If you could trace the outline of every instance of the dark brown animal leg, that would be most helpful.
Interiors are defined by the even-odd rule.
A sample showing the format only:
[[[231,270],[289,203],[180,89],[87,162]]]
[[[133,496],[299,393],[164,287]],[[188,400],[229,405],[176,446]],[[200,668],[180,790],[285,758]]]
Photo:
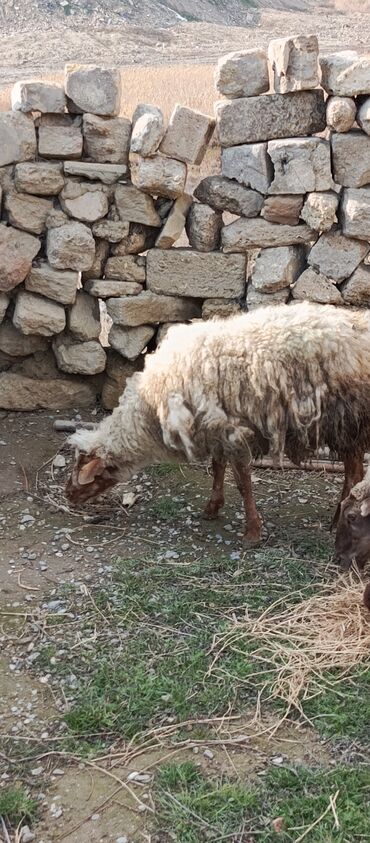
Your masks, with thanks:
[[[257,510],[253,495],[250,465],[245,462],[239,461],[237,462],[231,462],[231,465],[237,487],[243,499],[246,520],[245,523],[245,541],[249,544],[257,544],[261,542],[261,538],[262,520]]]
[[[345,474],[341,497],[332,520],[330,528],[332,531],[337,525],[340,514],[342,501],[346,499],[354,485],[362,481],[364,474],[363,462],[364,460],[364,454],[362,451],[361,455],[349,456],[344,459],[344,468]]]
[[[224,504],[224,479],[227,462],[226,460],[212,458],[213,483],[211,497],[204,510],[204,518],[211,520],[217,518],[220,509]]]

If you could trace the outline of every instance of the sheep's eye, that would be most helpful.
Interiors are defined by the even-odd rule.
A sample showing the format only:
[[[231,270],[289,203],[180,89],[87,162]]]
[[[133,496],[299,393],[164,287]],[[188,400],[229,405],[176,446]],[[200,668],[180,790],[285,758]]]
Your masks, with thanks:
[[[357,519],[357,513],[353,512],[349,512],[347,516],[347,519],[350,523],[354,523]]]

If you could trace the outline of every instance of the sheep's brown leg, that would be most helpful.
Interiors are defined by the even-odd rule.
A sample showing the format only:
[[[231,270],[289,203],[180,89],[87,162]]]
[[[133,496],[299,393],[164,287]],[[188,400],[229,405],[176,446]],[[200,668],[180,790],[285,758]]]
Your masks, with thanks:
[[[362,481],[364,474],[363,462],[364,460],[364,454],[362,451],[361,455],[349,456],[344,459],[344,466],[345,476],[340,500],[338,504],[330,526],[331,531],[337,526],[340,514],[342,501],[346,499],[354,485]]]
[[[250,465],[243,461],[231,462],[231,465],[237,487],[243,499],[246,520],[245,523],[245,534],[244,538],[246,543],[253,544],[257,544],[261,542],[261,538],[262,520],[257,510],[253,495]]]
[[[204,510],[204,517],[210,520],[217,518],[220,509],[224,504],[224,479],[227,461],[222,459],[217,459],[213,458],[212,463],[213,483],[211,497],[207,505]]]

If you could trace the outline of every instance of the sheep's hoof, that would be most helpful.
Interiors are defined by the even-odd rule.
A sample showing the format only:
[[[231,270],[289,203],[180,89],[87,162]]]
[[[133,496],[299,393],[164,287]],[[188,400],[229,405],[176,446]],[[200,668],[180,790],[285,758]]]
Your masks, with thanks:
[[[206,520],[213,520],[217,519],[219,515],[219,511],[223,505],[223,502],[215,503],[210,501],[205,508],[201,516]]]
[[[261,544],[263,540],[260,529],[257,531],[252,531],[246,532],[243,538],[243,546],[246,548],[251,548],[257,546]]]

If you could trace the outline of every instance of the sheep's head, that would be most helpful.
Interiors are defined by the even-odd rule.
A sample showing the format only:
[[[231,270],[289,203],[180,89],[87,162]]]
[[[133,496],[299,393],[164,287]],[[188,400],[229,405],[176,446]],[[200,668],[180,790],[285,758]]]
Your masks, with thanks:
[[[76,504],[83,503],[90,499],[97,497],[115,485],[118,481],[118,467],[108,457],[95,455],[93,451],[88,454],[77,451],[71,474],[66,486],[66,495],[71,504]]]
[[[336,556],[342,568],[348,569],[354,560],[359,568],[363,568],[370,556],[370,486],[363,481],[355,486],[348,497],[342,502],[335,543]]]

